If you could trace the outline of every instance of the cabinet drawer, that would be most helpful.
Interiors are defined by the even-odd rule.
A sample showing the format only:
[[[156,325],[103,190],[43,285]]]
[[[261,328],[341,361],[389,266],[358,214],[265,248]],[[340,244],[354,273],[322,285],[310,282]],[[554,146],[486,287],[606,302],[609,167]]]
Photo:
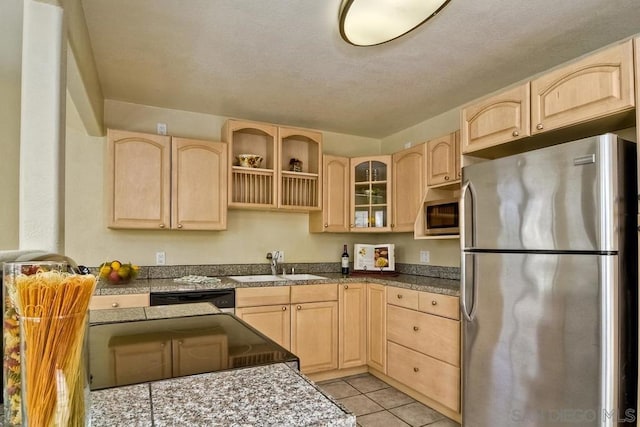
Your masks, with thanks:
[[[421,292],[419,295],[419,310],[428,313],[446,317],[457,320],[461,319],[460,318],[459,298],[457,297],[431,293],[427,292]]]
[[[321,285],[300,285],[291,287],[291,304],[298,303],[338,300],[338,295],[337,284],[325,284]]]
[[[290,300],[290,286],[274,286],[272,287],[238,288],[236,290],[235,299],[236,297],[236,307],[262,306],[269,305],[289,304]]]
[[[460,411],[460,369],[394,343],[388,341],[388,375],[456,412]]]
[[[96,295],[92,296],[89,306],[90,310],[119,308],[142,307],[147,307],[150,305],[148,292],[145,294],[109,295]]]
[[[419,292],[414,290],[392,287],[387,287],[387,303],[415,310],[418,310],[419,304]]]
[[[460,363],[460,322],[449,319],[392,306],[389,306],[387,312],[387,339],[458,367]]]

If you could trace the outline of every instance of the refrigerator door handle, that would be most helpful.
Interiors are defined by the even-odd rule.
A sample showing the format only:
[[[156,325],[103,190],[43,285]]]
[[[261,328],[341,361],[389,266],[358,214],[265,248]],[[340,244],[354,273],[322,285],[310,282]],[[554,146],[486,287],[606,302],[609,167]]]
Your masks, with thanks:
[[[473,198],[473,187],[470,181],[466,181],[462,186],[459,210],[461,213],[459,220],[460,238],[461,249],[463,250],[475,246],[476,237],[475,234],[475,208]],[[467,207],[466,198],[468,192],[470,198],[469,209],[470,245],[467,244],[466,222],[467,216]]]
[[[461,257],[461,276],[460,299],[460,304],[462,313],[467,322],[473,322],[477,308],[477,301],[476,299],[477,293],[476,266],[476,255],[462,252]],[[468,277],[471,279],[471,311],[468,310],[467,303],[467,287]],[[471,257],[471,272],[467,277],[467,257]]]

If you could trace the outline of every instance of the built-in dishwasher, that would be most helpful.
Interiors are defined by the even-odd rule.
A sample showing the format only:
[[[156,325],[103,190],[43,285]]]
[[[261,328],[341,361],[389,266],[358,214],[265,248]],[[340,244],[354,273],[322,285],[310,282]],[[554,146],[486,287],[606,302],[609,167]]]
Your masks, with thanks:
[[[184,291],[150,292],[150,306],[181,304],[192,303],[209,302],[213,304],[223,312],[230,313],[235,313],[235,289],[214,289],[208,290]]]

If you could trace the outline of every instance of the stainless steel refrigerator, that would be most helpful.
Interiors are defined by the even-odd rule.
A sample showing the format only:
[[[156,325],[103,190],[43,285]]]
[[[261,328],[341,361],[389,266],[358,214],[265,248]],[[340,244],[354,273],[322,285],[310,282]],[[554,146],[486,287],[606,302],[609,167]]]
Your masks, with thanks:
[[[637,221],[636,146],[611,134],[607,134],[463,167],[461,206],[461,303],[463,315],[463,425],[470,427],[534,426],[598,426],[635,425],[637,383]]]

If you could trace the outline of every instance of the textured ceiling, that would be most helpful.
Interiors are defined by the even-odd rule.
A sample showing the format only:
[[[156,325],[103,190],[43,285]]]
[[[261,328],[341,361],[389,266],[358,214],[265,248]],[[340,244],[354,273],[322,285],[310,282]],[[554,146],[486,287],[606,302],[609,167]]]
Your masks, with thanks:
[[[340,0],[298,0],[290,1],[236,0],[82,0],[103,92],[106,98],[154,106],[285,124],[380,138],[411,126],[464,103],[610,43],[640,32],[640,0],[452,0],[442,12],[424,26],[393,42],[375,47],[355,47],[341,41],[337,25]]]

